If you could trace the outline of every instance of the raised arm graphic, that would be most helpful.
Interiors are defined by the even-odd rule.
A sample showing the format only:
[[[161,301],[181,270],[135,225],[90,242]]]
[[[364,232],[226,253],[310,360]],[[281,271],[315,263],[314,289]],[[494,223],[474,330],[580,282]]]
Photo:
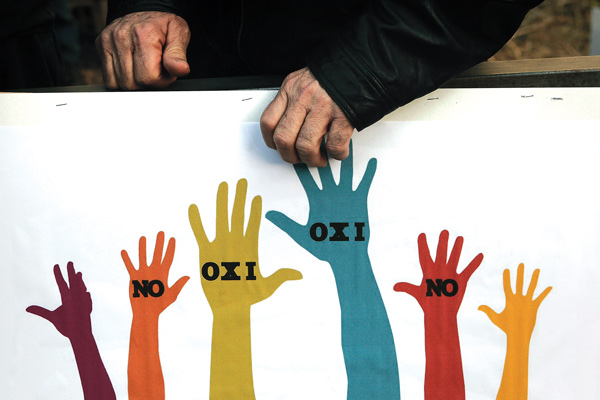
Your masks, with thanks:
[[[317,186],[305,164],[295,164],[294,168],[308,198],[310,208],[307,225],[301,225],[280,212],[271,211],[266,214],[267,218],[291,237],[297,243],[316,257],[330,264],[336,283],[341,312],[342,347],[348,381],[347,400],[375,399],[380,400],[396,400],[400,398],[399,376],[393,335],[381,295],[371,267],[368,251],[370,231],[367,204],[367,196],[376,168],[376,159],[370,159],[363,177],[356,190],[352,189],[353,171],[353,154],[351,145],[349,157],[341,163],[339,184],[335,184],[330,165],[318,170],[323,189]]]
[[[465,388],[457,320],[457,314],[464,296],[468,280],[481,263],[484,255],[478,254],[460,274],[457,269],[464,239],[459,236],[456,240],[449,258],[447,256],[449,233],[445,229],[440,235],[435,262],[431,257],[425,234],[419,235],[418,242],[419,256],[423,277],[420,286],[402,282],[395,284],[394,291],[408,293],[418,301],[424,313],[426,365],[424,391],[426,400],[460,400],[465,399]]]
[[[244,216],[247,188],[247,181],[243,178],[237,184],[230,229],[228,211],[228,186],[226,182],[220,184],[217,195],[216,236],[212,242],[207,238],[197,206],[192,204],[189,209],[189,220],[199,247],[201,283],[206,297],[213,313],[210,395],[210,400],[251,400],[255,398],[252,373],[250,310],[252,305],[270,297],[281,284],[289,280],[297,280],[302,278],[301,272],[290,269],[280,269],[268,277],[263,277],[260,271],[258,260],[258,238],[262,209],[261,196],[256,196],[252,202],[247,229],[244,234]]]
[[[170,239],[163,259],[163,250],[165,237],[163,232],[158,232],[153,258],[151,264],[147,264],[146,245],[146,238],[142,236],[139,241],[139,269],[135,268],[126,250],[121,251],[121,255],[130,277],[129,288],[129,296],[133,314],[130,338],[128,369],[128,391],[130,400],[165,400],[165,388],[159,353],[158,327],[160,314],[176,300],[181,290],[190,277],[186,276],[181,278],[172,286],[168,287],[168,277],[170,268],[173,261],[175,248],[175,238]]]
[[[76,273],[72,262],[68,262],[67,269],[69,284],[63,278],[59,265],[54,266],[55,279],[61,296],[62,304],[56,309],[52,311],[39,306],[31,306],[26,309],[27,312],[37,315],[51,322],[59,332],[70,340],[75,357],[80,377],[85,400],[112,400],[116,398],[114,390],[101,358],[96,342],[92,333],[91,319],[90,315],[92,311],[92,300],[83,280],[81,271]]]
[[[524,263],[518,265],[515,292],[513,293],[511,287],[510,270],[505,268],[503,275],[503,283],[506,300],[505,308],[501,313],[497,313],[489,307],[484,305],[480,306],[479,310],[483,311],[496,326],[506,333],[507,339],[507,346],[505,362],[501,383],[497,396],[497,400],[526,400],[528,396],[528,369],[530,341],[535,326],[538,309],[542,302],[553,288],[548,286],[535,300],[533,296],[538,282],[540,270],[536,269],[533,274],[526,294],[523,294],[524,284]]]

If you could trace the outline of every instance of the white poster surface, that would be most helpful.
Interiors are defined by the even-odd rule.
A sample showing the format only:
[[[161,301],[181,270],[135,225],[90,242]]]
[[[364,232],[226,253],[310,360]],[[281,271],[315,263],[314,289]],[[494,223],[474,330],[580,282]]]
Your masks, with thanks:
[[[181,93],[7,94],[0,96],[0,247],[3,289],[0,293],[0,385],[5,399],[61,398],[272,399],[411,399],[470,398],[591,399],[600,397],[599,299],[596,288],[600,275],[600,110],[597,89],[515,89],[507,90],[441,90],[416,101],[354,136],[352,157],[319,170],[285,163],[263,143],[257,120],[274,91]]]

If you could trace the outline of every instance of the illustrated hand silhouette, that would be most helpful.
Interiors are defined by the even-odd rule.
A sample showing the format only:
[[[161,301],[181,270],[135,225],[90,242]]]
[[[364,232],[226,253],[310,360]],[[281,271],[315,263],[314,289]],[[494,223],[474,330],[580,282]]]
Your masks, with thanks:
[[[262,277],[258,262],[258,238],[262,208],[261,197],[257,196],[253,199],[247,228],[244,234],[244,213],[247,189],[247,181],[243,179],[238,181],[231,219],[231,231],[229,227],[228,206],[228,186],[225,181],[219,185],[217,196],[216,236],[212,242],[208,240],[197,206],[193,203],[189,208],[189,219],[200,250],[201,283],[207,299],[213,311],[228,306],[240,307],[244,308],[268,298],[283,283],[289,280],[297,280],[302,278],[301,272],[291,269],[281,269],[268,277]]]
[[[526,338],[530,338],[535,327],[537,312],[542,302],[553,288],[548,286],[536,299],[532,299],[538,282],[540,270],[538,268],[534,271],[526,294],[523,294],[524,282],[524,263],[518,265],[515,292],[513,293],[511,287],[510,273],[509,269],[505,269],[503,275],[503,283],[506,300],[506,304],[504,310],[500,313],[495,312],[489,307],[485,305],[480,306],[479,310],[483,311],[489,318],[492,322],[509,336],[518,336]]]
[[[147,264],[146,245],[146,239],[143,235],[139,241],[139,269],[135,268],[126,250],[122,250],[121,255],[127,270],[130,276],[130,301],[134,315],[140,313],[150,313],[155,315],[159,314],[175,301],[183,287],[190,278],[187,276],[181,277],[175,284],[170,287],[168,285],[168,276],[171,265],[173,261],[175,248],[175,238],[170,238],[164,257],[163,259],[164,235],[162,231],[158,233],[152,261],[150,265]],[[136,297],[135,290],[137,285],[143,286],[144,282],[152,283],[151,287],[158,295],[145,297],[138,292]]]
[[[368,193],[376,170],[376,159],[370,159],[363,177],[356,190],[352,190],[353,178],[353,148],[351,142],[349,156],[341,162],[339,184],[335,183],[329,163],[318,171],[322,185],[320,190],[305,164],[294,164],[295,171],[306,193],[309,203],[309,214],[307,223],[302,225],[292,220],[281,212],[275,211],[269,211],[265,217],[289,235],[293,240],[320,260],[329,262],[336,261],[350,250],[366,251],[369,239],[369,230],[367,200]],[[329,240],[337,231],[333,225],[340,223],[348,224],[341,230],[348,239],[343,239],[340,234],[339,240]],[[328,233],[324,234],[326,228]]]
[[[423,278],[419,286],[403,282],[394,284],[394,291],[408,293],[418,301],[425,314],[439,312],[456,315],[460,307],[469,278],[480,265],[483,259],[483,254],[478,254],[461,273],[456,272],[463,245],[463,238],[458,236],[448,259],[447,254],[449,235],[448,231],[444,230],[440,234],[435,261],[431,257],[427,242],[426,236],[423,232],[418,239],[419,258],[423,274]],[[443,287],[450,295],[436,295],[428,286],[428,280],[431,285],[441,283]]]
[[[81,272],[76,273],[72,262],[68,262],[67,269],[69,283],[68,286],[64,279],[58,264],[54,266],[54,273],[56,281],[61,297],[62,305],[52,311],[39,306],[31,306],[26,309],[27,312],[37,315],[51,322],[61,334],[71,339],[84,335],[92,335],[91,320],[92,303],[91,297],[83,281]]]

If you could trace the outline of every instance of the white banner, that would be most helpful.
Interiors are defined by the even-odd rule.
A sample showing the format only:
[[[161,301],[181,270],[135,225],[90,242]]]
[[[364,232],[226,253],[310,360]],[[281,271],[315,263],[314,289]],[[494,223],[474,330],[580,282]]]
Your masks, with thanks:
[[[47,94],[0,94],[0,247],[3,288],[0,295],[0,385],[5,399],[155,398],[178,399],[432,399],[599,399],[600,300],[595,289],[600,276],[600,118],[597,89],[518,89],[509,90],[439,90],[354,136],[352,157],[320,170],[287,164],[263,144],[257,118],[275,92]]]

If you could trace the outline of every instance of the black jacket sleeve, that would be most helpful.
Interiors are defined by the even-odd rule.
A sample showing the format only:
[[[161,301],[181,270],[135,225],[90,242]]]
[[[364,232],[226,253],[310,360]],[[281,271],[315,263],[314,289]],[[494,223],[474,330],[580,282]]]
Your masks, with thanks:
[[[170,12],[181,16],[184,11],[184,2],[180,0],[108,0],[107,25],[117,18],[121,17],[127,14],[135,12],[152,11]]]
[[[360,15],[307,57],[307,66],[331,97],[342,109],[356,128],[360,130],[374,123],[393,110],[436,89],[450,78],[474,65],[487,59],[500,49],[512,36],[529,10],[543,1],[541,0],[378,0],[371,2]]]

